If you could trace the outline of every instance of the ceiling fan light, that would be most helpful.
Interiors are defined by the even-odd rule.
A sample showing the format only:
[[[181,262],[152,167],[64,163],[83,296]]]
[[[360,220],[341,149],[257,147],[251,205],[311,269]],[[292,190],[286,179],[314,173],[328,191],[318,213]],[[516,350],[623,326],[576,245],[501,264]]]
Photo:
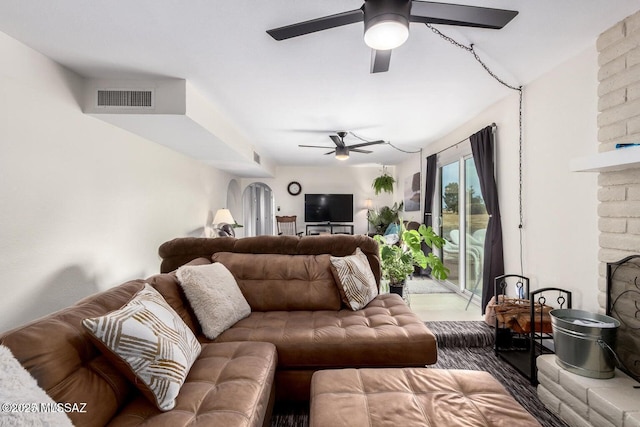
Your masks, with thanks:
[[[349,151],[347,147],[339,147],[337,148],[336,149],[336,153],[335,158],[339,160],[347,160],[349,157]]]
[[[365,30],[364,39],[365,43],[371,48],[377,50],[388,50],[393,49],[403,44],[408,38],[409,34],[408,23],[405,23],[401,16],[397,15],[390,15],[388,18],[369,25]]]

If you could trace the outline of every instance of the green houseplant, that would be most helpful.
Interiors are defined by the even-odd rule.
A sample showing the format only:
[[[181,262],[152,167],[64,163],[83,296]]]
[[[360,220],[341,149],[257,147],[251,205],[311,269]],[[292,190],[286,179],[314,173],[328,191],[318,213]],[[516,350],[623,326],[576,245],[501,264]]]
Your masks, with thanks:
[[[392,176],[388,175],[385,168],[383,168],[382,175],[374,179],[372,186],[375,192],[375,196],[382,192],[387,192],[393,194],[393,186],[396,180]]]
[[[444,239],[436,235],[432,228],[421,224],[418,230],[407,230],[402,227],[399,241],[395,243],[388,243],[384,236],[377,235],[373,238],[379,243],[381,264],[383,277],[389,281],[390,291],[402,295],[402,289],[406,281],[407,276],[413,272],[416,265],[424,268],[431,267],[431,277],[442,281],[448,277],[449,269],[445,267],[440,259],[432,253],[425,255],[421,248],[421,243],[425,242],[429,247],[441,248],[445,243]]]
[[[392,223],[398,224],[400,222],[399,213],[403,208],[403,201],[399,205],[396,201],[391,207],[387,206],[384,206],[376,210],[369,211],[368,220],[373,227],[375,234],[384,234],[388,226]]]

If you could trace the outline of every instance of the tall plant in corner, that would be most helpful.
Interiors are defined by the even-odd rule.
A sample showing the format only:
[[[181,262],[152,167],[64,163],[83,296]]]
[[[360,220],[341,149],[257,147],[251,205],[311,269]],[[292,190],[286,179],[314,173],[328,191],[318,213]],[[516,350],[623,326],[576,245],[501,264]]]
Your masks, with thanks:
[[[393,186],[395,183],[395,179],[387,173],[385,165],[383,167],[382,175],[374,179],[372,186],[376,195],[382,192],[387,192],[391,194],[393,193]]]
[[[401,237],[399,241],[395,243],[388,242],[384,236],[375,235],[374,239],[379,243],[382,272],[384,278],[389,280],[390,288],[404,286],[406,279],[414,270],[415,265],[424,268],[431,267],[431,277],[442,281],[448,277],[449,269],[444,266],[441,260],[431,252],[426,256],[422,250],[420,243],[424,242],[427,246],[441,248],[446,241],[435,233],[432,228],[421,224],[418,230],[407,230],[402,227]]]

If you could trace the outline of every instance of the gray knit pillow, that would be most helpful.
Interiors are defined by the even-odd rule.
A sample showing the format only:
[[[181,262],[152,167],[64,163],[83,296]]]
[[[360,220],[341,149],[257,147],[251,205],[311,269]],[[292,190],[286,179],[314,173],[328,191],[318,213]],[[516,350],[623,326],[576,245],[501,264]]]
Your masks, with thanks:
[[[210,339],[214,339],[227,329],[240,320],[250,315],[251,309],[231,272],[220,262],[206,265],[188,266],[180,267],[177,272],[177,277],[194,312],[201,326],[203,334]]]

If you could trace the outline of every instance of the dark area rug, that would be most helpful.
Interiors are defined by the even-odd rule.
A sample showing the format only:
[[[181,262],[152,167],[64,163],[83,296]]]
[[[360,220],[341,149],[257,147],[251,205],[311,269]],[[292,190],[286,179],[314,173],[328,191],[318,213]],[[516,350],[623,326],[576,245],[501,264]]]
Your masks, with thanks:
[[[271,421],[271,427],[308,427],[309,421],[309,409],[308,405],[277,405],[274,409]]]
[[[438,362],[429,368],[479,370],[491,373],[512,394],[514,398],[536,418],[543,427],[567,427],[567,425],[546,409],[537,396],[536,387],[530,385],[529,381],[508,364],[497,357],[493,350],[494,330],[483,322],[424,322],[438,339]],[[308,405],[299,406],[275,406],[271,424],[272,427],[308,427]]]
[[[482,347],[493,346],[494,340],[494,329],[489,326],[484,322],[478,321],[436,321],[432,322],[425,322],[426,326],[433,332],[437,339],[439,348],[455,348]]]

